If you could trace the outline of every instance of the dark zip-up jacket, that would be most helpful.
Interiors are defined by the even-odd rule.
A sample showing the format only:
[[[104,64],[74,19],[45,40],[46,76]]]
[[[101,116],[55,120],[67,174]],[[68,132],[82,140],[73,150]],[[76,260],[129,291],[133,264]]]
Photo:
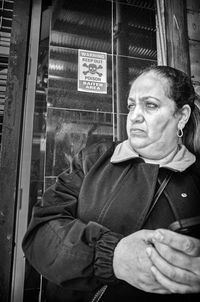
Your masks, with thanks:
[[[96,291],[107,283],[108,287],[100,301],[133,301],[137,298],[146,299],[153,297],[155,301],[171,300],[171,296],[145,293],[115,278],[112,265],[113,253],[119,239],[143,228],[151,229],[166,228],[176,219],[200,215],[200,169],[199,160],[183,172],[173,172],[170,181],[147,220],[144,219],[153,201],[155,193],[158,187],[158,180],[162,180],[170,170],[151,164],[147,164],[142,159],[137,158],[114,164],[110,162],[116,144],[104,143],[94,145],[82,151],[74,158],[72,171],[66,171],[59,175],[55,184],[48,189],[44,194],[42,202],[34,207],[32,218],[22,245],[26,257],[34,268],[50,281],[48,286],[47,301],[82,301],[89,301]],[[196,295],[173,295],[177,301],[192,296],[193,302]]]

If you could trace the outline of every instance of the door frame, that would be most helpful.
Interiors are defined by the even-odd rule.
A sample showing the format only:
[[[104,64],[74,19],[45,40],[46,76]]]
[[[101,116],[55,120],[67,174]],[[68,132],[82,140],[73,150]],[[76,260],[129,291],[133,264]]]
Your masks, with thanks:
[[[13,269],[12,282],[11,302],[23,302],[25,273],[25,258],[21,246],[22,240],[27,229],[28,219],[29,199],[31,168],[32,146],[34,113],[35,103],[36,79],[38,63],[38,54],[41,22],[42,0],[35,0],[32,4],[29,47],[28,58],[28,64],[26,84],[26,90],[24,108],[24,119],[22,133],[22,140],[20,160],[19,182],[18,187],[18,195],[15,230],[15,248]]]

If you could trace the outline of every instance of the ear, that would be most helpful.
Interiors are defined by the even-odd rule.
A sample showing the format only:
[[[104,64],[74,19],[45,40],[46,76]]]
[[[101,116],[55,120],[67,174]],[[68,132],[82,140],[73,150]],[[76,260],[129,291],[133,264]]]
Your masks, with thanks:
[[[180,128],[183,129],[187,123],[190,117],[191,113],[191,107],[187,104],[186,104],[181,108],[180,113],[180,118],[179,123],[178,123]]]

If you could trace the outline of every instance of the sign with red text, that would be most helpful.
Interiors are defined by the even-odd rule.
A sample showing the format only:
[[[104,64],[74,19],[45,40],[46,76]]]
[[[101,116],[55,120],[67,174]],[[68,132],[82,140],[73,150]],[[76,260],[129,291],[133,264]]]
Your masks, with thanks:
[[[98,93],[107,94],[107,54],[105,53],[85,50],[78,49],[78,91],[81,91],[93,93]]]

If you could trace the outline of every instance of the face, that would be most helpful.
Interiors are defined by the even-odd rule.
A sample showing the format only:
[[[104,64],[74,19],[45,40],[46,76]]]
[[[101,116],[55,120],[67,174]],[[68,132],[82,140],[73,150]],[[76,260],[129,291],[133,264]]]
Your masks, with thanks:
[[[166,95],[168,82],[152,72],[142,75],[136,79],[131,88],[128,99],[128,105],[129,113],[127,119],[127,131],[129,143],[134,150],[142,156],[151,159],[160,159],[165,157],[177,147],[178,141],[177,132],[178,124],[182,117],[180,112],[175,113],[175,102]]]

